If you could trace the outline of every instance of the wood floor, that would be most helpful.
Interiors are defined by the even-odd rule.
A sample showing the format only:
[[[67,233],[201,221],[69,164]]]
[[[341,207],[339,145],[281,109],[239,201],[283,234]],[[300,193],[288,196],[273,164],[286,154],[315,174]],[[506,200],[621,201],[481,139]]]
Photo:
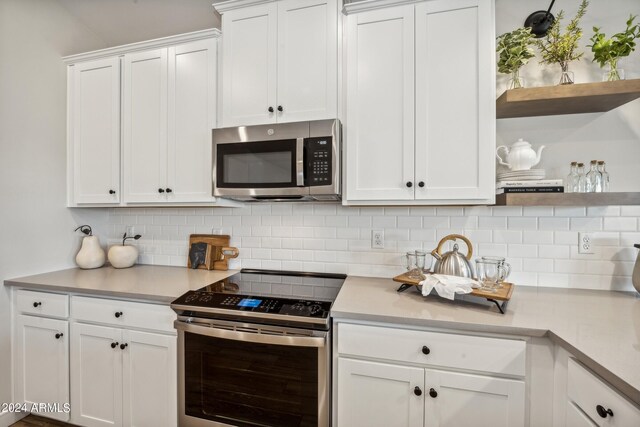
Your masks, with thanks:
[[[13,424],[9,427],[53,427],[72,426],[72,424],[68,424],[63,422],[58,421],[36,416],[31,414],[16,423]]]

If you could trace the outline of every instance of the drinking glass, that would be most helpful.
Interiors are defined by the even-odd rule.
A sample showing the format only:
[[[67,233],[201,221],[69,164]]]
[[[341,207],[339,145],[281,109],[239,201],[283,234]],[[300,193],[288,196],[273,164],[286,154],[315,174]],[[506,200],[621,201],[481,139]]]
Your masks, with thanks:
[[[510,264],[506,262],[505,257],[491,256],[484,256],[481,258],[483,261],[492,262],[498,264],[498,268],[499,274],[496,284],[496,288],[503,288],[502,282],[504,282],[510,274],[511,268]]]
[[[500,268],[497,262],[487,261],[480,259],[476,259],[476,267],[477,279],[481,285],[481,290],[488,292],[496,292],[497,287],[500,274]]]
[[[416,260],[416,266],[419,270],[419,271],[423,273],[425,272],[426,252],[420,250],[416,250],[415,252]]]
[[[416,252],[407,252],[403,257],[404,265],[406,268],[408,273],[408,277],[416,279],[422,278],[421,271],[418,271]]]

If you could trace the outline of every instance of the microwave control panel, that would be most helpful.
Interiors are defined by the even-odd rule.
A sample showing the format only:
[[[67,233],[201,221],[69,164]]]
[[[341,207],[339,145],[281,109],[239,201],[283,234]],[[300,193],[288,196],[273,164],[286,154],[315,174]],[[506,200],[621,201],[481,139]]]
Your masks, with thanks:
[[[314,137],[305,139],[305,151],[306,161],[305,186],[313,186],[332,185],[332,177],[333,173],[332,166],[332,137]]]

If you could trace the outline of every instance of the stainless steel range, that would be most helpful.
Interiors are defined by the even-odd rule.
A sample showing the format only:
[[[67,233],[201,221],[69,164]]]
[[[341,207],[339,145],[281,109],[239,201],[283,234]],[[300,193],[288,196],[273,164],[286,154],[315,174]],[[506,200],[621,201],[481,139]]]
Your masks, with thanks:
[[[240,273],[196,291],[189,291],[170,305],[179,314],[174,326],[178,331],[179,426],[231,426],[324,427],[330,425],[331,320],[329,314],[332,303],[346,276],[338,274],[310,273],[243,269]]]

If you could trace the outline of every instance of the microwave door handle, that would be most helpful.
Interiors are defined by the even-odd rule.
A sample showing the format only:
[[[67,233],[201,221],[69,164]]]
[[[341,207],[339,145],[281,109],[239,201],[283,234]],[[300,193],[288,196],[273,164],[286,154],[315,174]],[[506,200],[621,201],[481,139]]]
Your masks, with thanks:
[[[304,138],[297,138],[296,141],[296,186],[304,186]]]

